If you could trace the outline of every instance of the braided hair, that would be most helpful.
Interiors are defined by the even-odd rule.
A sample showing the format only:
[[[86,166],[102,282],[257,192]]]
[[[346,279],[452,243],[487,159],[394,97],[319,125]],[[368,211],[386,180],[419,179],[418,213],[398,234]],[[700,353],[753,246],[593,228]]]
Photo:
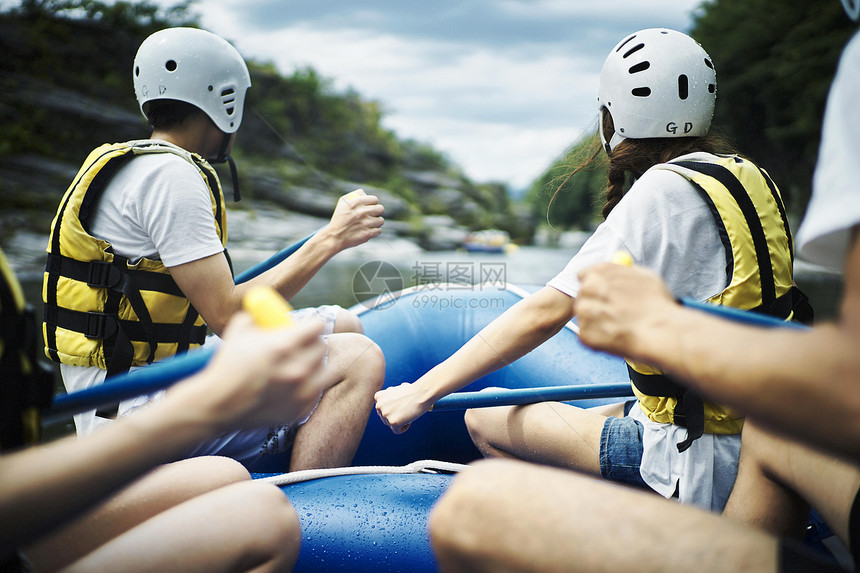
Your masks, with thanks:
[[[703,152],[715,154],[732,154],[737,153],[724,137],[711,132],[702,137],[625,139],[616,145],[609,155],[608,178],[605,193],[605,203],[602,209],[602,214],[605,219],[623,197],[629,187],[628,183],[628,174],[637,178],[654,165],[667,162],[677,157],[695,152]],[[602,111],[603,133],[608,142],[615,130],[611,115],[604,109]]]

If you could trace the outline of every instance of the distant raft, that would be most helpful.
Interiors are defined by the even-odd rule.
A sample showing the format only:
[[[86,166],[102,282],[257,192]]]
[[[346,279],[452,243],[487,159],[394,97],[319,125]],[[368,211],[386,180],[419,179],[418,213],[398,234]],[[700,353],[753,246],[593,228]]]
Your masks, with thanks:
[[[467,252],[490,253],[508,253],[517,248],[517,245],[511,242],[510,236],[506,231],[495,229],[480,230],[469,234],[463,242],[463,247]]]

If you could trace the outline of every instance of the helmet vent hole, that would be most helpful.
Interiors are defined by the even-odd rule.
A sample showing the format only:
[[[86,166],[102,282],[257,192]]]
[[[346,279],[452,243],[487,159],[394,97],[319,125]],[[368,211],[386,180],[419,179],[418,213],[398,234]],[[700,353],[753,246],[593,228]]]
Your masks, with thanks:
[[[715,93],[715,89],[716,89],[714,84],[710,84],[709,83],[708,88],[709,93]]]
[[[135,77],[139,77],[140,75],[140,67],[136,65],[134,73]]]
[[[710,59],[706,58],[705,57],[704,62],[708,68],[713,69],[714,69],[714,66]]]
[[[689,81],[687,75],[680,75],[678,78],[678,88],[679,98],[682,100],[686,100],[689,95]]]
[[[616,50],[616,53],[621,51],[622,48],[636,37],[636,35],[634,34],[628,38],[622,43],[620,44]]]
[[[168,60],[165,64],[165,69],[170,72],[175,72],[178,67],[178,63],[174,60]]]
[[[226,113],[230,116],[233,114],[235,107],[234,105],[236,100],[235,94],[235,90],[232,88],[226,88],[221,91],[221,98],[223,105],[224,103]]]
[[[632,74],[638,73],[646,70],[650,68],[650,61],[643,61],[629,68],[629,73]]]
[[[623,56],[623,58],[626,58],[630,56],[636,52],[644,48],[644,43],[639,43],[628,50]]]
[[[651,89],[648,87],[639,87],[632,90],[632,95],[639,97],[648,97],[651,93]]]

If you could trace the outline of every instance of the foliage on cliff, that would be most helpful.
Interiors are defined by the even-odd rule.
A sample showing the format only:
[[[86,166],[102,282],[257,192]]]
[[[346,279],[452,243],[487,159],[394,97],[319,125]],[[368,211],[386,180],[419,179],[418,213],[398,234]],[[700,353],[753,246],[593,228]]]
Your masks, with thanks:
[[[718,96],[713,126],[733,142],[739,151],[749,156],[769,172],[779,186],[791,214],[799,221],[810,196],[812,175],[817,156],[822,119],[827,95],[842,48],[858,27],[847,18],[837,0],[806,0],[802,2],[785,2],[781,0],[706,0],[697,11],[690,35],[702,44],[712,58],[717,71]],[[555,226],[586,227],[599,219],[600,195],[606,183],[600,168],[579,173],[562,187],[548,215],[549,221]],[[544,205],[566,175],[570,173],[571,158],[592,139],[591,133],[565,153],[533,186],[529,193],[540,216],[548,216]]]
[[[506,190],[498,185],[473,183],[443,155],[424,143],[401,139],[381,125],[384,111],[379,102],[365,100],[355,91],[336,92],[330,81],[309,68],[296,70],[284,77],[269,63],[248,60],[252,83],[246,102],[245,118],[234,148],[234,156],[241,160],[242,190],[250,198],[266,184],[283,194],[289,186],[339,193],[346,182],[375,187],[394,195],[403,207],[402,218],[431,214],[452,215],[458,224],[469,227],[500,226],[519,236],[529,231],[518,228]],[[130,65],[141,41],[154,31],[171,26],[199,26],[190,0],[166,9],[146,0],[138,2],[89,0],[22,0],[21,4],[0,14],[0,88],[5,92],[0,104],[0,157],[36,156],[41,163],[62,162],[77,166],[89,150],[105,142],[145,138],[150,134],[134,99]],[[445,189],[427,188],[427,181],[445,181]],[[13,184],[8,177],[2,185],[8,190]],[[462,204],[467,209],[451,209]]]

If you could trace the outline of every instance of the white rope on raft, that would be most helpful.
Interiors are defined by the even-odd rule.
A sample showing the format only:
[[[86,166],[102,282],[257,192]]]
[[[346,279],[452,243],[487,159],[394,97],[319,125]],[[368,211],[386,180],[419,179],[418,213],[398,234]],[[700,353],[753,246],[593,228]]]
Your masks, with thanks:
[[[375,474],[449,473],[455,473],[469,467],[463,464],[433,460],[419,460],[403,466],[358,466],[302,470],[258,479],[258,481],[269,483],[279,486],[329,477],[352,475]]]

